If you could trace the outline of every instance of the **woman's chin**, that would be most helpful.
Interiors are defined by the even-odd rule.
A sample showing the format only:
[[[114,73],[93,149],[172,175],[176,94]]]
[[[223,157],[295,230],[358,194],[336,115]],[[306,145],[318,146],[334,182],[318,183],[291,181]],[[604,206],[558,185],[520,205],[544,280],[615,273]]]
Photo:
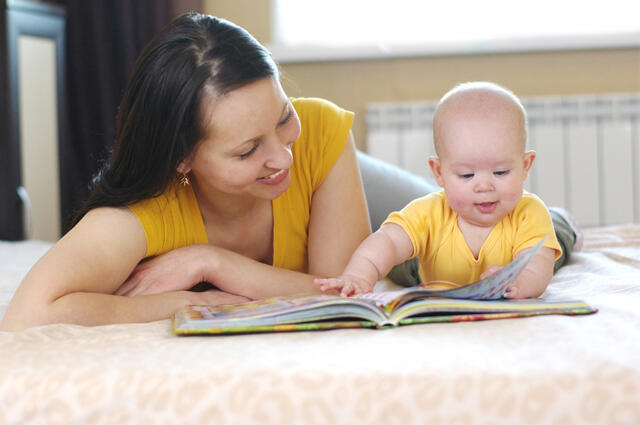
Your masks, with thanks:
[[[268,199],[273,200],[279,197],[289,188],[291,181],[289,176],[287,175],[285,179],[278,183],[274,185],[263,185],[262,190],[266,192],[265,197]]]

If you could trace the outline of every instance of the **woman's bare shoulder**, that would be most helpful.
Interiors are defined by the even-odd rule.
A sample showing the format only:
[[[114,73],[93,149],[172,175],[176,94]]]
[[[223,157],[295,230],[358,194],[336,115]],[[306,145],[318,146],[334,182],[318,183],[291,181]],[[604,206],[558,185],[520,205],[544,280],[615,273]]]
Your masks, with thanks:
[[[127,207],[101,207],[90,210],[58,243],[64,243],[68,240],[69,244],[80,249],[88,249],[115,253],[125,251],[129,255],[133,255],[137,261],[144,256],[146,249],[146,238],[143,228],[135,215]]]

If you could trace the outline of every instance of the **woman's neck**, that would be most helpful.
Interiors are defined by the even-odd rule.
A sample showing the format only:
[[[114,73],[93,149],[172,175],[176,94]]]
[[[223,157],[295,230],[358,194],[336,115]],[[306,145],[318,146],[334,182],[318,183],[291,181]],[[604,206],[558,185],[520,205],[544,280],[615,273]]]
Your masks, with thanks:
[[[271,201],[267,199],[220,196],[204,196],[196,190],[195,192],[209,243],[238,253],[271,265],[273,245],[272,237],[273,229],[273,213]]]
[[[247,196],[230,195],[218,192],[214,193],[199,189],[195,183],[193,188],[203,219],[222,222],[242,221],[254,214],[256,210],[260,210],[264,205],[272,203],[271,201]]]

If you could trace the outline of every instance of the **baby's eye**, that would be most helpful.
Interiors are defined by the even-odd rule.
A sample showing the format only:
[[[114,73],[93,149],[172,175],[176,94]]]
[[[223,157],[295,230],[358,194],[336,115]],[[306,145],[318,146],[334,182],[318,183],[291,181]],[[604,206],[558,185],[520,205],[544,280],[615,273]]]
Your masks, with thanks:
[[[472,178],[474,177],[474,173],[465,173],[463,174],[459,174],[459,178],[467,180]]]
[[[508,174],[509,174],[510,170],[502,170],[500,171],[496,171],[495,170],[494,175],[499,176],[504,176]]]

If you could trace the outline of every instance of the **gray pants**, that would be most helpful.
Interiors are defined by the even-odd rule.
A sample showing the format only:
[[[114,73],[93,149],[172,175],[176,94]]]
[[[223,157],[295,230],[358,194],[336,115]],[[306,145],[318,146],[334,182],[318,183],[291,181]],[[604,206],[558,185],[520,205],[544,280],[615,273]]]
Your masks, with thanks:
[[[431,179],[415,175],[391,164],[377,159],[361,152],[357,152],[358,161],[363,181],[373,231],[378,229],[382,223],[391,212],[400,210],[412,200],[442,189]],[[556,262],[554,271],[566,263],[569,259],[576,236],[570,226],[563,217],[551,211],[551,216],[556,234],[563,251],[562,255]],[[416,258],[395,266],[387,276],[396,283],[405,286],[412,286],[420,283],[418,262]]]

